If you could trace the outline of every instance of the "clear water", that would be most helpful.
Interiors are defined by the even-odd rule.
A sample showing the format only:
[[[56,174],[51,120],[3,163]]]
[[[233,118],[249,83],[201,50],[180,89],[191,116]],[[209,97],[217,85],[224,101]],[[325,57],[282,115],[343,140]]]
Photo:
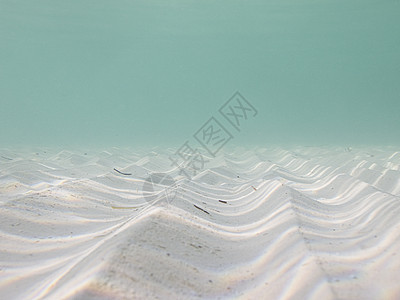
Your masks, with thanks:
[[[120,299],[124,298],[199,299],[400,299],[400,259],[400,155],[399,148],[400,116],[400,0],[109,0],[0,0],[0,299]],[[187,141],[206,155],[163,146],[181,147]],[[208,131],[210,123],[223,136],[221,142]],[[216,155],[220,148],[227,145],[244,147]],[[240,111],[239,104],[244,104],[248,110]]]
[[[77,1],[18,1],[0,0],[0,142],[2,147],[24,144],[31,145],[169,145],[178,146],[193,135],[212,115],[218,116],[218,108],[239,90],[258,111],[257,117],[248,121],[234,139],[237,144],[275,144],[279,143],[320,144],[399,144],[400,113],[400,1],[347,0],[255,1]]]

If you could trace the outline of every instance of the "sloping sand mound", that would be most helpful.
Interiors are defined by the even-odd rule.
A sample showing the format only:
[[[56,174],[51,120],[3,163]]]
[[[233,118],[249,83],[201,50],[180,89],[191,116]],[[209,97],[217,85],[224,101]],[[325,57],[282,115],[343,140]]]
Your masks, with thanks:
[[[354,149],[338,147],[299,147],[287,149],[276,148],[240,149],[211,158],[204,169],[190,180],[181,174],[168,158],[174,149],[146,151],[113,148],[106,151],[81,150],[61,151],[53,149],[0,150],[0,299],[155,299],[400,299],[400,153],[394,148],[366,148]],[[153,173],[168,175],[175,185],[166,188],[161,180],[149,181]],[[144,187],[146,183],[152,182],[152,188]]]

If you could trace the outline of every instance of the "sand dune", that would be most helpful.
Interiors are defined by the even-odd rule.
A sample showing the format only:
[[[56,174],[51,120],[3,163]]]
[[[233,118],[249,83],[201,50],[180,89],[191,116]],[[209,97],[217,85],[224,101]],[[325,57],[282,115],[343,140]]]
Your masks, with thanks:
[[[274,147],[249,150],[237,148],[210,159],[205,168],[189,181],[168,159],[175,149],[154,149],[150,151],[114,148],[106,150],[0,149],[0,298],[5,299],[315,299],[400,299],[400,153],[397,148],[383,147],[350,148],[338,147],[294,147],[285,149]],[[154,184],[154,192],[142,187],[153,173],[167,174],[176,184],[165,192],[165,186]]]

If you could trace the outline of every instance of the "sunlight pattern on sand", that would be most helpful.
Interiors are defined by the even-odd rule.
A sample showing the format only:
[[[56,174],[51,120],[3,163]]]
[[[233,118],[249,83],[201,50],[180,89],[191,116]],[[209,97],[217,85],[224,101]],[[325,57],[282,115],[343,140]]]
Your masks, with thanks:
[[[130,299],[134,298],[187,299],[259,299],[400,299],[400,258],[400,153],[394,148],[294,147],[286,149],[272,147],[249,150],[240,148],[223,153],[209,162],[204,170],[190,181],[179,173],[179,169],[172,167],[167,157],[176,149],[155,149],[151,151],[114,148],[102,151],[95,150],[15,149],[0,149],[0,298],[17,299]],[[165,201],[162,196],[151,202],[142,190],[146,177],[153,172],[166,172],[177,184],[173,201]],[[118,174],[114,168],[131,175]]]

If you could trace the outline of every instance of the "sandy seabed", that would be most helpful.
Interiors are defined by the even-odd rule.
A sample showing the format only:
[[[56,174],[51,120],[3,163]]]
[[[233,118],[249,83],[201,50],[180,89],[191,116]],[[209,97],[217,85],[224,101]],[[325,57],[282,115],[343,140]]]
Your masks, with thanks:
[[[215,158],[208,157],[208,163],[190,180],[171,164],[169,157],[176,149],[154,149],[150,151],[116,148],[104,150],[83,149],[65,150],[46,148],[0,149],[0,299],[400,299],[400,150],[394,147],[365,147],[361,148],[321,147],[259,148],[251,150],[239,148],[221,153]],[[167,189],[154,181],[153,190],[143,186],[154,173],[168,174],[175,184]]]

